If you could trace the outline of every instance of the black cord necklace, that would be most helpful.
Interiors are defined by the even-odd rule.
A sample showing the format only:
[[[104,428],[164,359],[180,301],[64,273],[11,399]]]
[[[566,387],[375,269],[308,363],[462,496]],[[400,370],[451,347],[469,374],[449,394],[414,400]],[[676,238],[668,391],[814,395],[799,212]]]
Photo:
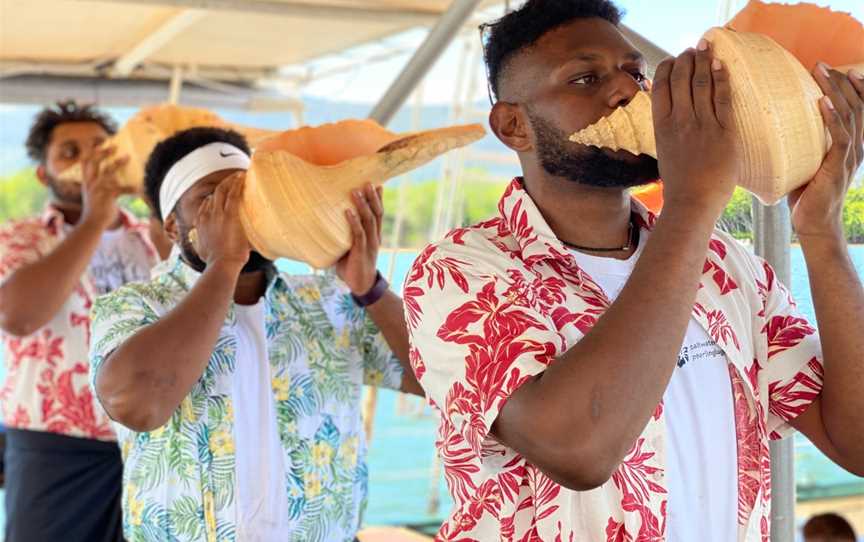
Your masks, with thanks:
[[[590,252],[616,252],[629,251],[635,243],[635,235],[638,231],[634,226],[634,221],[631,219],[629,223],[627,240],[624,246],[607,248],[596,248],[577,245],[562,240],[562,243],[568,248],[574,250]]]

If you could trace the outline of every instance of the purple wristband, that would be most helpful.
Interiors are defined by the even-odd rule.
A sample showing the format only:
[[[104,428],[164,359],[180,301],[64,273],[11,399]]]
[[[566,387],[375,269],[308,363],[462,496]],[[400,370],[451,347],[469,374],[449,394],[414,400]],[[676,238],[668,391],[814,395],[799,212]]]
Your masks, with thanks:
[[[376,274],[376,279],[374,284],[368,292],[360,296],[354,295],[352,292],[351,296],[356,305],[360,307],[366,307],[373,304],[381,299],[384,294],[389,288],[389,284],[385,278],[381,274],[379,270]]]

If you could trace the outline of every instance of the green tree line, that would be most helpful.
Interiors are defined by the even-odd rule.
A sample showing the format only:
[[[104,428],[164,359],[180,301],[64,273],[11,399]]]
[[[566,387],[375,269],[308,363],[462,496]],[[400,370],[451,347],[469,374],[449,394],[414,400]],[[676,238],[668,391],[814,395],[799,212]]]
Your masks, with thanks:
[[[402,247],[421,247],[429,241],[430,231],[435,219],[436,203],[441,185],[436,179],[407,184],[402,195],[398,184],[385,184],[384,201],[387,212],[383,229],[385,243],[390,243],[395,225],[396,211],[401,199],[403,220],[398,245]],[[472,169],[467,171],[456,192],[458,196],[452,199],[457,208],[450,212],[459,225],[470,225],[490,217],[496,213],[498,201],[508,182],[494,179],[485,171]],[[5,177],[0,177],[0,222],[17,219],[39,213],[44,206],[47,198],[47,191],[36,178],[34,170],[26,169]],[[752,227],[751,196],[745,190],[737,189],[719,221],[719,226],[737,238],[744,240],[752,240]],[[864,243],[864,187],[860,181],[849,193],[844,209],[844,223],[848,241],[855,243]],[[148,216],[148,208],[141,199],[127,197],[122,204],[139,217]]]
[[[4,177],[0,176],[0,222],[19,219],[38,214],[43,210],[48,198],[48,192],[37,178],[34,169],[28,168]],[[124,197],[121,202],[122,206],[141,219],[149,216],[149,210],[145,202],[139,198],[133,197]]]
[[[742,189],[738,188],[735,192],[719,221],[718,226],[738,239],[752,241],[752,196]],[[864,243],[864,181],[864,177],[848,192],[843,211],[843,221],[847,239],[851,243],[860,244]]]

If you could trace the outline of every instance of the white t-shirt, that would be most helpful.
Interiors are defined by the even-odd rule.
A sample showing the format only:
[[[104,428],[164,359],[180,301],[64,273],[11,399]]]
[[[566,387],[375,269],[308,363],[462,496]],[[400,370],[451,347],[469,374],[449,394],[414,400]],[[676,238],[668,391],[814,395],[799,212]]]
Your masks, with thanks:
[[[151,263],[147,248],[138,236],[122,228],[104,231],[101,237],[99,245],[95,251],[88,267],[88,274],[93,281],[97,294],[102,295],[110,292],[130,282],[146,281],[150,279]],[[66,224],[65,228],[67,234],[72,230],[73,226]]]
[[[232,393],[235,421],[235,441],[237,517],[237,542],[266,542],[283,540],[289,524],[284,458],[277,430],[277,417],[270,383],[271,379],[265,329],[265,302],[263,298],[255,305],[247,306],[235,305],[237,346],[236,367]]]
[[[737,447],[731,382],[725,355],[696,320],[691,319],[674,373],[664,394],[664,412],[666,428],[666,484],[668,492],[667,518],[667,541],[672,542],[729,542],[737,539]],[[611,300],[616,299],[628,280],[644,248],[648,233],[642,229],[639,249],[626,261],[572,252],[578,264],[604,291]]]

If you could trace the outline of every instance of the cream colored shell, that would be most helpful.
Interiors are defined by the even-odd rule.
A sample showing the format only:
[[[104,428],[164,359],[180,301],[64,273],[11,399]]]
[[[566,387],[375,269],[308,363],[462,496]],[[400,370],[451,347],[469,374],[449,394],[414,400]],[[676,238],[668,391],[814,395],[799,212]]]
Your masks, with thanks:
[[[251,244],[261,254],[271,259],[282,257],[306,262],[315,268],[327,268],[337,262],[352,246],[352,234],[344,211],[354,207],[350,195],[352,190],[368,184],[379,185],[391,178],[421,166],[442,154],[480,139],[486,134],[480,124],[421,132],[392,142],[377,152],[357,156],[333,165],[315,165],[286,150],[258,150],[253,155],[251,168],[247,174],[241,218]]]
[[[602,118],[597,122],[574,134],[570,137],[570,141],[584,145],[601,147],[613,150],[625,150],[635,155],[644,154],[657,158],[656,144],[651,109],[651,99],[648,93],[639,91],[626,107],[619,107],[610,115]]]
[[[795,57],[764,35],[732,31],[724,28],[713,28],[704,35],[711,43],[715,56],[723,61],[730,73],[735,123],[741,140],[743,152],[742,186],[767,204],[775,203],[788,193],[808,182],[819,168],[830,144],[830,140],[819,109],[818,101],[823,94],[814,79]],[[650,97],[641,91],[631,103],[572,136],[570,141],[618,150],[623,149],[635,154],[657,155],[653,132]]]

